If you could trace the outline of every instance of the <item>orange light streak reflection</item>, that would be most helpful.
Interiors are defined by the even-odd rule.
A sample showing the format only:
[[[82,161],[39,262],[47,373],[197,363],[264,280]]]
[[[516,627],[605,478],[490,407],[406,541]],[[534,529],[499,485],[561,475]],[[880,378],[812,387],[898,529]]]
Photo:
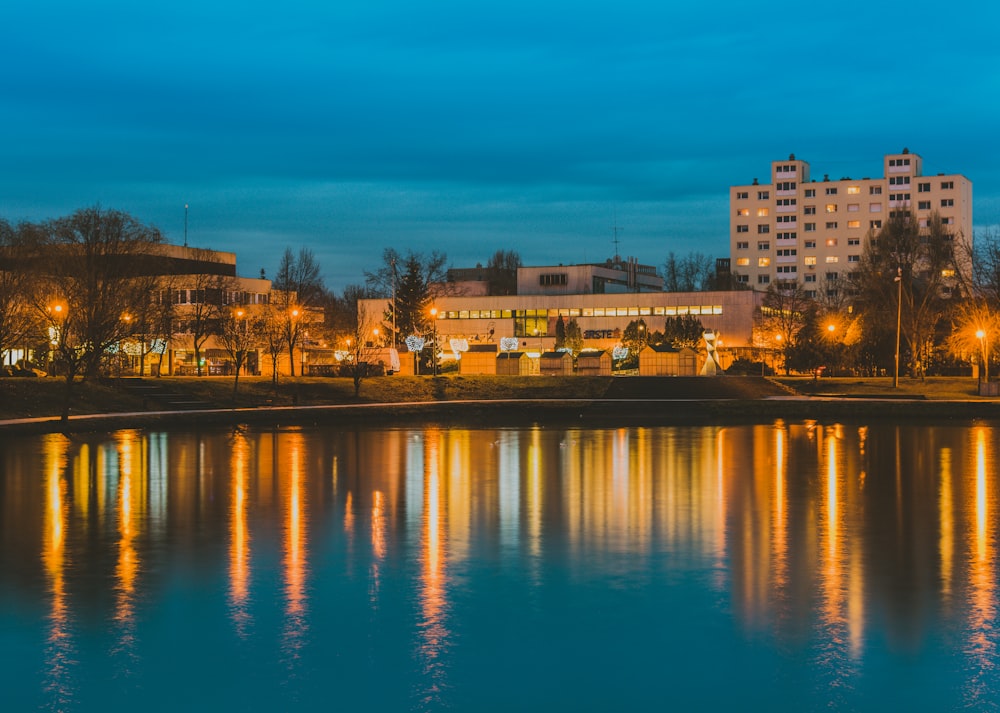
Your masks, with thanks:
[[[250,621],[249,599],[250,563],[250,535],[247,523],[247,495],[248,465],[250,446],[244,434],[235,434],[231,446],[230,557],[229,567],[230,579],[230,590],[229,595],[231,615],[238,636],[245,639]]]

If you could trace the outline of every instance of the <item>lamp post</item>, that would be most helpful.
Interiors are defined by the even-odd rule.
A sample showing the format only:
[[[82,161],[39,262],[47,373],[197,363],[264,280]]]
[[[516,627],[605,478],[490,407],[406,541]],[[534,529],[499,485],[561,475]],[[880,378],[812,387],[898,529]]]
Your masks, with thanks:
[[[897,319],[895,348],[893,388],[898,388],[899,367],[900,345],[901,319],[901,300],[902,278],[902,272],[901,267],[897,267],[897,276],[893,279],[897,284]]]
[[[981,357],[983,365],[981,380],[982,383],[988,383],[988,350],[987,332],[982,329],[977,330],[976,335],[980,342],[981,352]]]
[[[437,355],[436,351],[437,347],[437,335],[436,320],[438,312],[437,307],[431,307],[430,314],[432,321],[432,342],[431,346],[432,350],[432,375],[437,377]]]

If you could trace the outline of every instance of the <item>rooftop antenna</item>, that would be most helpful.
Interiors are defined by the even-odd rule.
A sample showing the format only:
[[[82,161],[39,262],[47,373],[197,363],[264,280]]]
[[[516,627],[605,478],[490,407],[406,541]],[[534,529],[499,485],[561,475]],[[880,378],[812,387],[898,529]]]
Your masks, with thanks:
[[[184,208],[185,212],[184,219],[184,241],[183,246],[188,248],[188,204],[185,204]]]
[[[614,261],[616,262],[620,261],[619,244],[619,237],[618,239],[619,228],[617,225],[617,213],[615,208],[614,213],[614,225],[612,226],[613,234],[613,242],[615,247],[614,256]]]

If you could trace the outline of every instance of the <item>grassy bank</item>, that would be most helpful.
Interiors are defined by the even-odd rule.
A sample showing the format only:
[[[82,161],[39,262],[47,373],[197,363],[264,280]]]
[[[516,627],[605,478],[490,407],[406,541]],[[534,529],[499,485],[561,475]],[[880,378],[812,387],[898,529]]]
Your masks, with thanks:
[[[399,375],[366,379],[356,399],[350,379],[332,378],[284,378],[275,385],[266,377],[242,378],[235,402],[231,377],[170,377],[142,379],[141,384],[152,389],[142,393],[136,380],[124,379],[75,383],[70,408],[71,415],[160,410],[170,408],[152,394],[172,394],[189,408],[246,408],[274,406],[311,406],[335,404],[448,401],[470,399],[592,399],[609,398],[632,399],[762,399],[784,394],[830,398],[845,397],[914,399],[948,401],[994,401],[977,396],[975,380],[945,377],[922,380],[901,379],[896,389],[890,379],[827,378],[816,380],[808,377],[765,380],[751,377],[729,377],[710,379],[632,377],[513,377],[479,376],[410,377]],[[56,379],[4,378],[0,380],[0,419],[57,416],[63,411],[65,383]]]

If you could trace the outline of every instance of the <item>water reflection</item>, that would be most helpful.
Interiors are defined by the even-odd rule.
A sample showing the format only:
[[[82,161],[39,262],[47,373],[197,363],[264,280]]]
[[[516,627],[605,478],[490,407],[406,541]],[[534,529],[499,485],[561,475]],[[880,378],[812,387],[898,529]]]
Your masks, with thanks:
[[[323,646],[332,609],[357,600],[366,608],[368,626],[407,632],[405,660],[415,666],[408,684],[411,707],[446,707],[461,686],[456,664],[463,652],[470,602],[492,597],[499,582],[524,608],[522,619],[551,605],[545,594],[557,582],[588,590],[669,597],[678,579],[696,583],[699,601],[719,602],[718,611],[734,618],[744,642],[765,640],[811,664],[815,694],[824,704],[849,707],[879,656],[936,656],[935,664],[959,669],[955,693],[974,708],[997,697],[997,431],[988,425],[933,427],[823,425],[780,422],[737,427],[481,430],[456,429],[236,432],[215,434],[118,432],[108,439],[52,436],[6,448],[0,496],[4,577],[0,590],[44,603],[38,647],[45,664],[38,681],[50,708],[73,707],[83,614],[111,623],[105,648],[116,679],[141,673],[152,646],[142,623],[156,617],[171,565],[198,578],[222,607],[225,630],[241,645],[279,651],[286,685],[307,675],[310,650]],[[356,599],[342,591],[356,580],[363,583]],[[379,656],[374,638],[364,650]]]
[[[49,599],[48,625],[45,656],[48,665],[43,684],[55,709],[66,708],[72,699],[72,684],[71,671],[74,655],[74,647],[71,634],[71,621],[65,575],[67,565],[66,548],[67,509],[65,480],[61,477],[65,466],[65,443],[61,436],[51,435],[44,438],[45,474],[45,501],[42,558],[46,576]]]

